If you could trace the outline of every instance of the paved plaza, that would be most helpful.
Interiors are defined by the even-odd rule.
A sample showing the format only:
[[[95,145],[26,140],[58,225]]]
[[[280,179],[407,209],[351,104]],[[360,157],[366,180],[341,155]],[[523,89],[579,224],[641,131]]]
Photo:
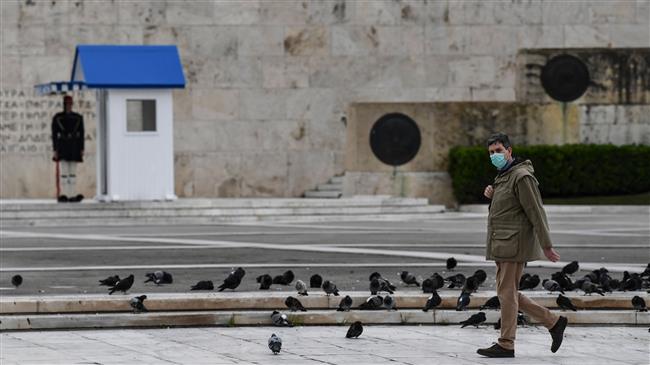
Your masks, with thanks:
[[[125,276],[134,273],[137,280],[129,294],[184,293],[199,280],[213,280],[217,286],[233,267],[242,266],[248,271],[238,292],[257,291],[255,277],[264,273],[275,275],[289,269],[305,282],[313,272],[333,281],[344,291],[367,290],[368,273],[377,270],[398,284],[398,291],[416,291],[400,283],[396,272],[406,269],[423,278],[435,272],[446,275],[445,261],[451,254],[460,260],[455,272],[468,275],[480,267],[488,271],[487,290],[494,287],[494,263],[484,261],[485,213],[443,213],[432,219],[382,222],[259,223],[188,226],[181,225],[157,226],[3,228],[0,237],[0,294],[9,296],[104,293],[106,289],[97,285],[98,280],[114,274]],[[485,359],[475,354],[476,348],[490,345],[497,337],[497,331],[487,326],[461,329],[457,326],[368,326],[359,340],[344,339],[346,327],[312,326],[289,328],[241,327],[5,332],[0,334],[2,365],[23,364],[274,364],[501,364],[650,364],[650,334],[647,327],[569,327],[563,348],[556,354],[550,354],[548,332],[542,327],[522,327],[518,333],[517,358],[506,360]],[[600,266],[608,267],[614,277],[621,277],[624,269],[639,272],[650,262],[648,213],[614,213],[549,213],[549,219],[554,243],[564,262],[579,260],[582,267],[575,277]],[[173,284],[158,286],[144,283],[144,274],[159,268],[174,274]],[[282,354],[273,356],[265,344],[273,331],[284,339]],[[534,262],[525,270],[546,277],[558,267],[548,262]],[[10,276],[21,273],[25,283],[17,289],[11,287]],[[271,290],[293,292],[293,286],[274,286]]]
[[[481,357],[474,352],[496,340],[498,331],[489,326],[462,329],[458,326],[367,326],[359,339],[345,339],[346,326],[281,328],[273,327],[151,329],[119,330],[24,332],[1,333],[2,350],[1,361],[2,365],[53,364],[344,364],[348,365],[405,364],[440,365],[489,364],[543,364],[592,365],[629,364],[644,365],[650,362],[650,334],[647,328],[635,327],[568,327],[562,348],[556,354],[550,353],[550,336],[544,327],[519,328],[515,359],[491,359]],[[266,345],[271,333],[276,333],[283,341],[282,353],[274,356]]]
[[[133,273],[137,279],[132,292],[185,292],[199,280],[213,280],[217,286],[235,266],[243,266],[247,273],[238,291],[257,290],[256,276],[267,273],[277,275],[288,269],[293,270],[297,278],[307,282],[312,274],[317,273],[333,281],[343,290],[366,290],[369,273],[378,271],[391,280],[399,282],[398,271],[407,270],[421,277],[428,277],[433,271],[446,275],[445,261],[448,256],[457,256],[459,263],[456,271],[469,275],[481,267],[488,272],[487,287],[494,285],[494,263],[484,261],[486,226],[486,215],[478,213],[443,213],[432,219],[417,221],[369,222],[273,223],[187,226],[65,227],[13,228],[2,229],[0,239],[0,289],[8,295],[105,293],[105,288],[97,285],[97,280],[116,274],[125,277]],[[641,271],[650,260],[650,229],[648,213],[551,213],[549,217],[553,241],[564,262],[579,260],[582,264],[580,274],[602,266],[608,267],[615,277],[622,276],[622,270]],[[156,286],[145,282],[145,273],[160,269],[168,271],[175,275],[172,285]],[[546,261],[532,262],[526,270],[544,276],[556,271],[558,266]],[[25,280],[22,286],[15,290],[10,286],[10,276],[21,273]],[[293,287],[275,286],[271,289],[293,291]],[[399,290],[418,290],[413,287]]]

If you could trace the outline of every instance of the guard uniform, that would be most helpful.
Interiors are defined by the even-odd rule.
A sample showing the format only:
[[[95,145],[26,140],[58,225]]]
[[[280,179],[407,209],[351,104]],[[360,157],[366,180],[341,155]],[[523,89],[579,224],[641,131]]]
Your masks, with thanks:
[[[58,113],[53,117],[52,124],[52,135],[53,149],[57,154],[59,166],[59,181],[61,189],[58,201],[80,201],[84,197],[79,194],[75,195],[76,171],[76,164],[83,161],[84,141],[84,124],[83,117],[79,114],[71,111]]]

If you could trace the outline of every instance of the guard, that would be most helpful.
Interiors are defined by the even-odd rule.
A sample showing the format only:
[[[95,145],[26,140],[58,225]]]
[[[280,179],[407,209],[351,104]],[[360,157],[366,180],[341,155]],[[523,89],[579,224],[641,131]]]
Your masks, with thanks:
[[[73,98],[67,94],[63,99],[64,111],[58,113],[53,117],[52,124],[53,159],[56,163],[57,177],[57,198],[58,202],[79,202],[84,198],[82,194],[75,194],[76,171],[77,163],[83,162],[84,144],[84,123],[82,115],[72,111]]]

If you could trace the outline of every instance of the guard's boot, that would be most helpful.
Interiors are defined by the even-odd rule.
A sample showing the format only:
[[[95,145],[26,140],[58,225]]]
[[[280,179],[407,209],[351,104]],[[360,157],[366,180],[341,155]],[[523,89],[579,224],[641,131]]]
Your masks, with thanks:
[[[563,335],[568,323],[567,317],[561,316],[556,323],[549,331],[552,337],[552,343],[551,350],[554,354],[559,349],[562,343],[563,339]]]
[[[69,200],[67,196],[65,195],[60,195],[57,199],[57,201],[61,203],[66,202],[70,201]]]
[[[508,358],[515,357],[514,350],[509,350],[502,347],[496,342],[494,345],[488,348],[478,349],[477,352],[480,355],[492,358]]]

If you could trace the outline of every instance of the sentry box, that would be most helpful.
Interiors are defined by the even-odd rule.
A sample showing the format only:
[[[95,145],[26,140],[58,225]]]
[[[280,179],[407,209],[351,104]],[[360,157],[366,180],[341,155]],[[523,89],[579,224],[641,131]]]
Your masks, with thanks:
[[[37,92],[41,94],[63,92],[71,90],[95,89],[97,96],[97,200],[104,201],[148,200],[176,200],[174,192],[173,107],[172,88],[185,88],[185,81],[178,51],[174,45],[77,45],[70,82],[55,82],[36,86]]]

